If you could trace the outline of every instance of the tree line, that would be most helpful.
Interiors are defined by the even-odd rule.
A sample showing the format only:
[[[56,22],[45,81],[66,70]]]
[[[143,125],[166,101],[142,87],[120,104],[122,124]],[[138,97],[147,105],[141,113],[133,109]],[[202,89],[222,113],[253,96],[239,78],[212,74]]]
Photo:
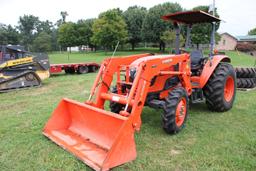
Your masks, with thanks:
[[[133,50],[139,43],[151,43],[158,45],[159,49],[164,51],[166,47],[172,45],[175,39],[175,33],[172,23],[164,21],[160,18],[164,15],[186,10],[179,4],[166,2],[155,6],[149,9],[137,6],[133,6],[124,11],[120,10],[119,8],[106,11],[99,14],[98,18],[88,19],[82,19],[75,22],[66,22],[66,18],[68,17],[68,13],[64,11],[60,12],[61,18],[54,24],[48,20],[44,21],[40,21],[38,17],[31,15],[26,15],[19,17],[18,25],[14,27],[10,25],[0,25],[0,44],[21,44],[25,46],[27,50],[40,52],[41,51],[55,51],[69,47],[85,45],[93,49],[101,48],[107,50],[112,50],[119,41],[121,45],[123,45],[128,43]],[[191,35],[193,44],[201,44],[208,43],[210,39],[211,24],[198,24],[192,31]],[[203,10],[208,12],[208,6],[199,6],[192,9],[194,10]],[[186,29],[182,27],[181,32],[185,38],[186,33]],[[181,42],[181,43],[185,42],[183,37]]]
[[[256,28],[252,29],[248,32],[248,35],[256,35]]]

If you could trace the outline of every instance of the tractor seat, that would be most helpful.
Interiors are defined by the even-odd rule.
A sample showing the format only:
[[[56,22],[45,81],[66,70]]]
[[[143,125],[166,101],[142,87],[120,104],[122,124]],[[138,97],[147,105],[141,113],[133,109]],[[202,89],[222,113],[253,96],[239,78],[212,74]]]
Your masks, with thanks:
[[[191,64],[191,69],[194,70],[200,69],[202,65],[202,61],[204,58],[203,54],[201,50],[194,50],[196,51],[192,51],[190,54]]]

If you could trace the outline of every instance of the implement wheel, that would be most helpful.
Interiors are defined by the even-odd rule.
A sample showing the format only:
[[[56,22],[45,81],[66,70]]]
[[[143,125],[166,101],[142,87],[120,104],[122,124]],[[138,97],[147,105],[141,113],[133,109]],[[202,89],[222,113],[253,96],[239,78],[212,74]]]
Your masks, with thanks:
[[[93,66],[95,65],[91,66],[90,67],[90,72],[94,72],[93,73],[97,71],[98,67],[97,69],[97,66]]]
[[[228,111],[232,108],[235,97],[236,91],[236,76],[234,68],[228,63],[220,63],[219,65],[211,76],[203,90],[204,90],[204,94],[206,98],[206,103],[209,109],[213,111],[220,112]]]
[[[171,91],[165,101],[165,105],[163,109],[164,111],[162,116],[163,124],[163,128],[167,134],[173,134],[177,133],[184,127],[186,119],[187,119],[188,111],[188,105],[189,105],[187,92],[186,91],[184,88],[180,87],[178,87]]]
[[[75,69],[70,67],[66,68],[65,69],[65,73],[68,74],[74,74],[75,73]]]
[[[78,72],[77,70],[78,74],[85,74],[89,72],[89,68],[86,66],[79,66],[78,68]]]

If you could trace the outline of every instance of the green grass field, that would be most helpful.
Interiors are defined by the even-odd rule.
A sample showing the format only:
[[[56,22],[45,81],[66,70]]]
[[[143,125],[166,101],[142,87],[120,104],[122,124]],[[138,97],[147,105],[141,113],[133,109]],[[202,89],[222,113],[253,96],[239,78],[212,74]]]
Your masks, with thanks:
[[[138,156],[136,160],[116,168],[113,170],[164,170],[162,171],[178,170],[256,170],[256,91],[244,92],[238,91],[233,109],[224,113],[215,113],[208,111],[205,104],[192,105],[185,129],[177,135],[172,136],[165,134],[161,127],[161,110],[156,110],[145,107],[142,114],[142,125],[141,132],[135,135]],[[65,97],[80,101],[84,101],[88,98],[90,89],[97,74],[94,73],[83,75],[65,75],[63,74],[55,75],[44,81],[43,87],[26,90],[0,94],[0,171],[45,170],[57,171],[86,170],[91,169],[75,158],[75,157],[44,137],[41,133],[43,127],[60,100]],[[51,63],[84,62],[89,61],[101,62],[105,58],[105,54],[101,52],[84,54],[75,53],[70,55],[70,59],[67,61],[67,54],[49,54]],[[252,66],[255,59],[243,54],[239,54],[236,52],[226,52],[232,59],[232,63],[237,66]],[[119,52],[115,55],[125,55],[132,54],[135,52]],[[135,53],[142,53],[141,50]],[[107,56],[111,56],[110,52]]]

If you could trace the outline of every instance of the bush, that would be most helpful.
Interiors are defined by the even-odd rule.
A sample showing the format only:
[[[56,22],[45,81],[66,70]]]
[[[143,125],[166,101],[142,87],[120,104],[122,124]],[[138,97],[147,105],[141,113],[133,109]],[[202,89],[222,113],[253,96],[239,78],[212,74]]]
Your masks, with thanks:
[[[238,43],[236,47],[237,50],[244,52],[248,52],[256,50],[256,45],[255,45],[251,43]]]

